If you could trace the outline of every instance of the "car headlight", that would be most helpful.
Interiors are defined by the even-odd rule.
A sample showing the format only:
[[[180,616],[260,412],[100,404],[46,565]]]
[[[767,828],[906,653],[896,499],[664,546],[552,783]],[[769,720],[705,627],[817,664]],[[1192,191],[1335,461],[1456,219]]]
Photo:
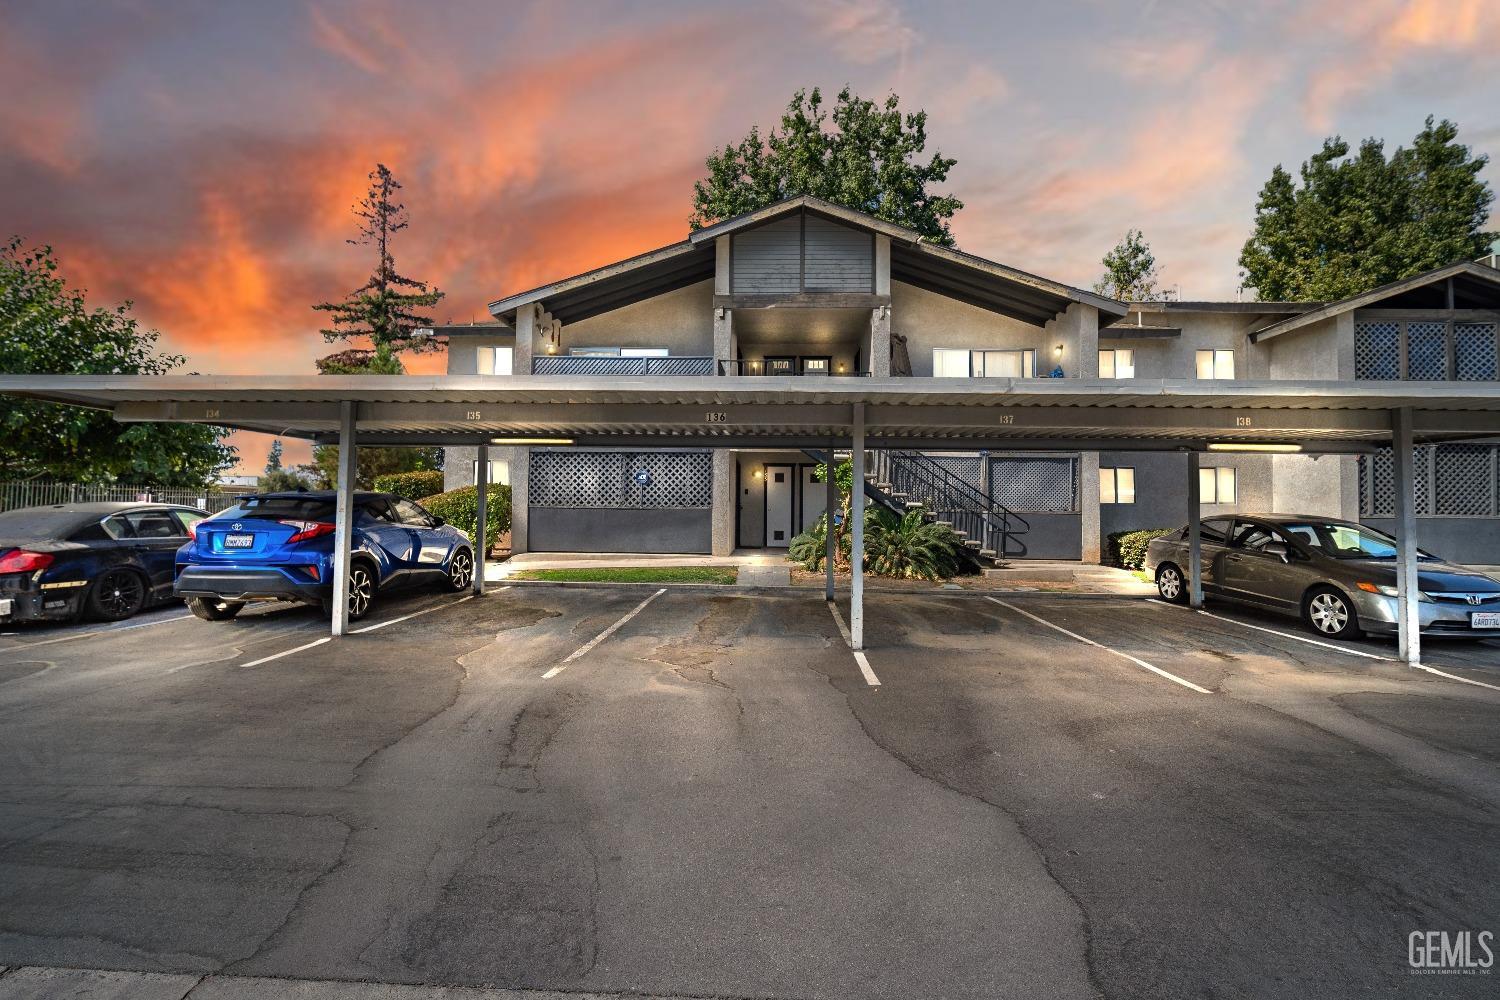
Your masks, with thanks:
[[[1361,581],[1355,584],[1357,588],[1363,591],[1393,598],[1398,596],[1399,593],[1396,587],[1387,585],[1381,585],[1366,581]]]

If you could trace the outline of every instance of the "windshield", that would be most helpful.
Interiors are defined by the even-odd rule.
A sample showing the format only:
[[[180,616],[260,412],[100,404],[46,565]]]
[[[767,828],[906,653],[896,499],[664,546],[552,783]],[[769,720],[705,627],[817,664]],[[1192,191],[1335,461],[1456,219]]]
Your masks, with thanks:
[[[81,525],[98,521],[105,514],[82,512],[76,510],[47,508],[23,508],[0,513],[0,538],[29,539],[64,538]]]
[[[1369,527],[1336,521],[1306,521],[1278,525],[1281,530],[1310,550],[1338,559],[1395,559],[1397,552],[1396,538]],[[1434,558],[1419,550],[1420,558]]]

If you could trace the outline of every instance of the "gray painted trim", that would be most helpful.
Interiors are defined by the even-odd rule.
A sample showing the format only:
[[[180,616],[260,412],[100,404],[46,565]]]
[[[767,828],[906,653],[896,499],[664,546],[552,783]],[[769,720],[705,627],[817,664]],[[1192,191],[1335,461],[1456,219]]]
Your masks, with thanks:
[[[1493,285],[1500,291],[1500,271],[1474,262],[1460,262],[1382,286],[1372,290],[1276,323],[1251,334],[1251,343],[1261,343],[1280,335],[1355,309],[1359,309],[1401,293],[1439,281],[1461,275],[1472,277]]]

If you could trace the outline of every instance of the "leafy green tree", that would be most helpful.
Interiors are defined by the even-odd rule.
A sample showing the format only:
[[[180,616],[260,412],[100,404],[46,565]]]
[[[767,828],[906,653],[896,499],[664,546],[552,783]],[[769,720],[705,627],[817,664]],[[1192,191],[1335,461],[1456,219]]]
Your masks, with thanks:
[[[927,117],[924,111],[902,114],[896,94],[890,94],[882,105],[857,97],[846,87],[840,92],[830,118],[819,89],[797,90],[776,128],[764,138],[755,126],[744,139],[714,151],[706,160],[708,175],[694,184],[693,213],[689,221],[693,230],[800,194],[812,195],[914,230],[937,244],[953,246],[948,220],[964,205],[957,198],[928,190],[945,181],[956,160],[935,153],[924,162]]]
[[[123,424],[98,411],[0,396],[0,479],[44,478],[91,483],[121,481],[155,487],[200,488],[237,459],[236,450],[223,444],[227,429],[192,424]],[[183,356],[157,353],[158,332],[140,328],[127,303],[113,309],[89,308],[83,292],[67,286],[51,246],[27,248],[15,237],[0,249],[0,371],[15,374],[168,374],[185,364]]]
[[[1486,253],[1495,235],[1484,231],[1494,193],[1480,174],[1489,159],[1457,141],[1458,127],[1446,119],[1436,124],[1430,115],[1410,147],[1398,147],[1387,159],[1382,140],[1366,139],[1351,157],[1349,144],[1338,136],[1325,139],[1322,149],[1300,167],[1300,186],[1280,164],[1261,190],[1256,206],[1255,227],[1240,256],[1245,286],[1256,290],[1261,300],[1335,300],[1454,262],[1478,258]]]
[[[404,204],[395,199],[402,186],[383,163],[376,166],[367,195],[352,210],[359,223],[356,237],[347,241],[350,245],[375,247],[377,259],[370,278],[341,301],[318,303],[313,309],[331,314],[331,326],[321,331],[326,342],[351,341],[370,344],[369,348],[357,347],[319,361],[320,370],[330,373],[350,373],[323,367],[326,361],[336,369],[352,366],[382,374],[400,374],[399,354],[439,349],[434,341],[414,338],[415,329],[432,325],[432,320],[420,313],[442,300],[444,293],[396,271],[392,248],[393,237],[410,224]],[[395,361],[396,371],[389,370]]]
[[[376,477],[400,473],[443,469],[443,451],[442,447],[359,447],[356,461],[356,487],[360,489],[374,489]],[[318,488],[329,489],[337,486],[338,458],[339,450],[336,445],[314,446],[312,462],[298,467],[298,472],[305,476]]]
[[[1155,259],[1140,230],[1130,229],[1122,240],[1101,259],[1106,272],[1094,285],[1095,291],[1114,299],[1129,302],[1145,302],[1160,299],[1159,275]]]

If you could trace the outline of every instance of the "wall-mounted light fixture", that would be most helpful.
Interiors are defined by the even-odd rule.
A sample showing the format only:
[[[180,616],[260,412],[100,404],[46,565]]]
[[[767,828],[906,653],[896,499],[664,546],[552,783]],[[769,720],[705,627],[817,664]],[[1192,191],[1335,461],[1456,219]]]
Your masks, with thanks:
[[[837,367],[837,371],[842,374],[846,372],[846,366],[844,363],[840,362]]]
[[[1062,343],[1058,343],[1054,350],[1055,355],[1059,357],[1063,354],[1064,349],[1064,345]]]
[[[763,468],[761,467],[756,467],[753,473],[753,478],[758,481],[762,479],[764,475]]]

